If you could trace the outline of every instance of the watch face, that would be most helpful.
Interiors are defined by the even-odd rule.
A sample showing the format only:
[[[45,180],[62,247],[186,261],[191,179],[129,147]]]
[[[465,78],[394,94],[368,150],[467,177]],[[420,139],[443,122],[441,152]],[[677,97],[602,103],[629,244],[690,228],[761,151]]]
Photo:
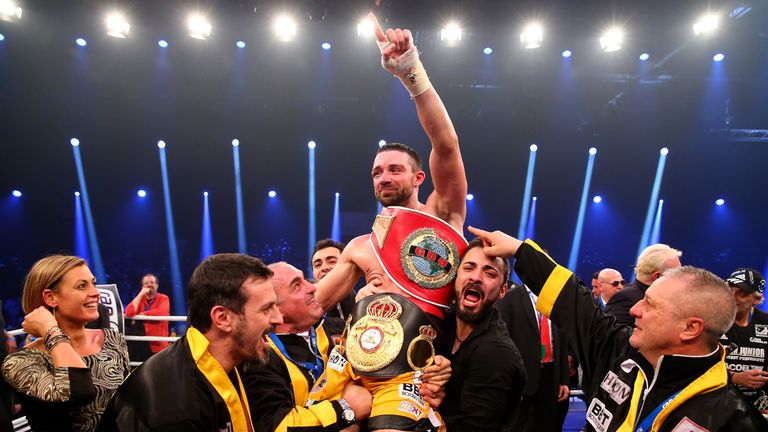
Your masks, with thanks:
[[[351,408],[346,410],[343,413],[343,415],[346,421],[350,422],[354,422],[355,420],[355,414],[354,412]]]

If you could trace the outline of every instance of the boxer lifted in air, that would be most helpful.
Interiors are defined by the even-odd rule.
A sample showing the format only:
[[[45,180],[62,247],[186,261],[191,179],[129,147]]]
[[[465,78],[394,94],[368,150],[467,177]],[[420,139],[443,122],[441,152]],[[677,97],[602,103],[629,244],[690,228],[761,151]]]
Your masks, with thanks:
[[[374,222],[372,233],[355,238],[345,248],[335,268],[317,283],[316,299],[325,309],[343,299],[363,275],[368,284],[364,290],[371,295],[357,302],[353,320],[348,325],[344,350],[329,360],[327,386],[314,394],[318,397],[332,397],[334,380],[357,379],[373,394],[373,405],[368,424],[369,430],[438,430],[441,422],[426,402],[434,396],[420,387],[419,375],[434,359],[434,339],[439,336],[444,311],[453,299],[453,282],[466,242],[462,234],[466,213],[467,182],[456,133],[443,103],[427,77],[409,30],[393,29],[382,30],[375,16],[371,14],[383,67],[401,80],[415,102],[420,122],[432,145],[429,162],[434,190],[424,204],[419,201],[418,191],[426,176],[419,155],[411,148],[401,144],[386,144],[377,152],[371,172],[375,195],[384,208]],[[473,297],[479,307],[481,300]]]

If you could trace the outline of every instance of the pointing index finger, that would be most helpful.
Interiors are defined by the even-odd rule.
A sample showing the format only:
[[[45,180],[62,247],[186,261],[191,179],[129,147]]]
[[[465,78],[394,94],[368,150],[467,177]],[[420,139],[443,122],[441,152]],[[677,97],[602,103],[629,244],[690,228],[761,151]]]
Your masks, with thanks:
[[[389,42],[385,34],[376,17],[373,12],[369,12],[368,17],[372,24],[374,28],[375,36],[376,34],[377,41],[382,42]]]

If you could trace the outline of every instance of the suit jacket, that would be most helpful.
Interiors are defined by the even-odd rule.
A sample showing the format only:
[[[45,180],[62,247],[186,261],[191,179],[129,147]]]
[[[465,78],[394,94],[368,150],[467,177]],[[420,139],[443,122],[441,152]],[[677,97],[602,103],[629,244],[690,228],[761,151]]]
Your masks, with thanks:
[[[524,286],[513,286],[496,305],[502,320],[506,323],[508,332],[521,353],[527,376],[526,384],[523,392],[523,396],[530,396],[535,394],[539,385],[541,369],[540,364],[541,343],[538,322],[529,294]],[[554,376],[553,381],[555,385],[552,395],[556,395],[560,385],[569,385],[567,356],[568,350],[567,341],[562,334],[553,324],[551,328],[553,337]]]
[[[617,322],[634,328],[634,318],[629,314],[629,310],[638,302],[643,299],[648,286],[637,280],[627,285],[616,293],[610,300],[606,306],[604,312],[615,317]]]

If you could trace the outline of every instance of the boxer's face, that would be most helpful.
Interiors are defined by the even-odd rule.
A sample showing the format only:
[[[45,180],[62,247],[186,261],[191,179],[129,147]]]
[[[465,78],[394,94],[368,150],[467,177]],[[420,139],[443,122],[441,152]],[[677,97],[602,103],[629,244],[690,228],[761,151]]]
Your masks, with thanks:
[[[383,206],[401,205],[405,206],[424,179],[424,171],[414,172],[412,161],[409,155],[405,152],[392,150],[379,153],[375,158],[372,170],[373,185],[376,198]]]
[[[499,258],[486,255],[480,247],[474,247],[465,252],[456,276],[455,285],[457,312],[457,317],[463,321],[471,323],[478,321],[488,314],[496,301],[505,295],[507,287],[503,275],[503,261]]]

